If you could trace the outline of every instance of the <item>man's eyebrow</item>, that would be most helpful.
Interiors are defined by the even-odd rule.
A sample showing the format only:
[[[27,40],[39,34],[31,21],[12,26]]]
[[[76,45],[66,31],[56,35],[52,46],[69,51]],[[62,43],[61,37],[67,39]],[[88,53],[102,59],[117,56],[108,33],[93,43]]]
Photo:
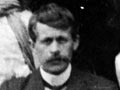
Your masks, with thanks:
[[[59,36],[55,39],[64,39],[66,37],[62,36]]]
[[[55,39],[66,39],[68,37],[64,36],[60,36],[62,35],[59,36]]]
[[[52,41],[54,39],[51,37],[47,37],[40,40],[43,41],[50,41],[48,40]]]

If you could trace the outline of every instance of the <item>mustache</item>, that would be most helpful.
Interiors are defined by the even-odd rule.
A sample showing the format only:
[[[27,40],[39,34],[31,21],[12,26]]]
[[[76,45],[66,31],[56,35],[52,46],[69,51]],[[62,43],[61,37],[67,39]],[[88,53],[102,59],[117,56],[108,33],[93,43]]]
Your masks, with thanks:
[[[56,57],[52,57],[47,60],[47,62],[55,61],[58,60],[56,61],[61,61],[68,62],[70,60],[66,57],[62,56],[58,56]]]

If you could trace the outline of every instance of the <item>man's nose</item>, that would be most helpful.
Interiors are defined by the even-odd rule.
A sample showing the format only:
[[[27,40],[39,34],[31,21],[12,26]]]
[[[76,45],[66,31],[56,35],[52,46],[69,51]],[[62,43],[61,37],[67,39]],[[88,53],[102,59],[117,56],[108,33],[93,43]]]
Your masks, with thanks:
[[[51,54],[55,56],[59,55],[60,51],[58,43],[54,41],[51,46]]]

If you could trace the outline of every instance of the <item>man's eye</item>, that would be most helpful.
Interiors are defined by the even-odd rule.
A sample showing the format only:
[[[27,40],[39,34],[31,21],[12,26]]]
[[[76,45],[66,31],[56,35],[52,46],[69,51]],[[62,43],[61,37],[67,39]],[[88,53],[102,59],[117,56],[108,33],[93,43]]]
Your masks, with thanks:
[[[56,40],[61,44],[63,44],[67,42],[69,40],[63,37],[60,37]]]
[[[53,39],[48,39],[50,38],[46,39],[40,42],[42,42],[42,43],[47,45],[51,44],[52,40]]]

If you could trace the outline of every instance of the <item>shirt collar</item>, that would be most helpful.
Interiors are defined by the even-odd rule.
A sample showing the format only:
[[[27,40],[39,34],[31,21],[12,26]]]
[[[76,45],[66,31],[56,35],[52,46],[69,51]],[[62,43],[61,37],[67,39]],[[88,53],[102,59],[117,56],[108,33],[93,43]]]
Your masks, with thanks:
[[[54,75],[44,71],[41,67],[40,69],[41,75],[44,80],[48,83],[53,86],[58,86],[63,84],[69,79],[71,72],[72,67],[70,63],[67,68],[64,72],[59,75]]]

